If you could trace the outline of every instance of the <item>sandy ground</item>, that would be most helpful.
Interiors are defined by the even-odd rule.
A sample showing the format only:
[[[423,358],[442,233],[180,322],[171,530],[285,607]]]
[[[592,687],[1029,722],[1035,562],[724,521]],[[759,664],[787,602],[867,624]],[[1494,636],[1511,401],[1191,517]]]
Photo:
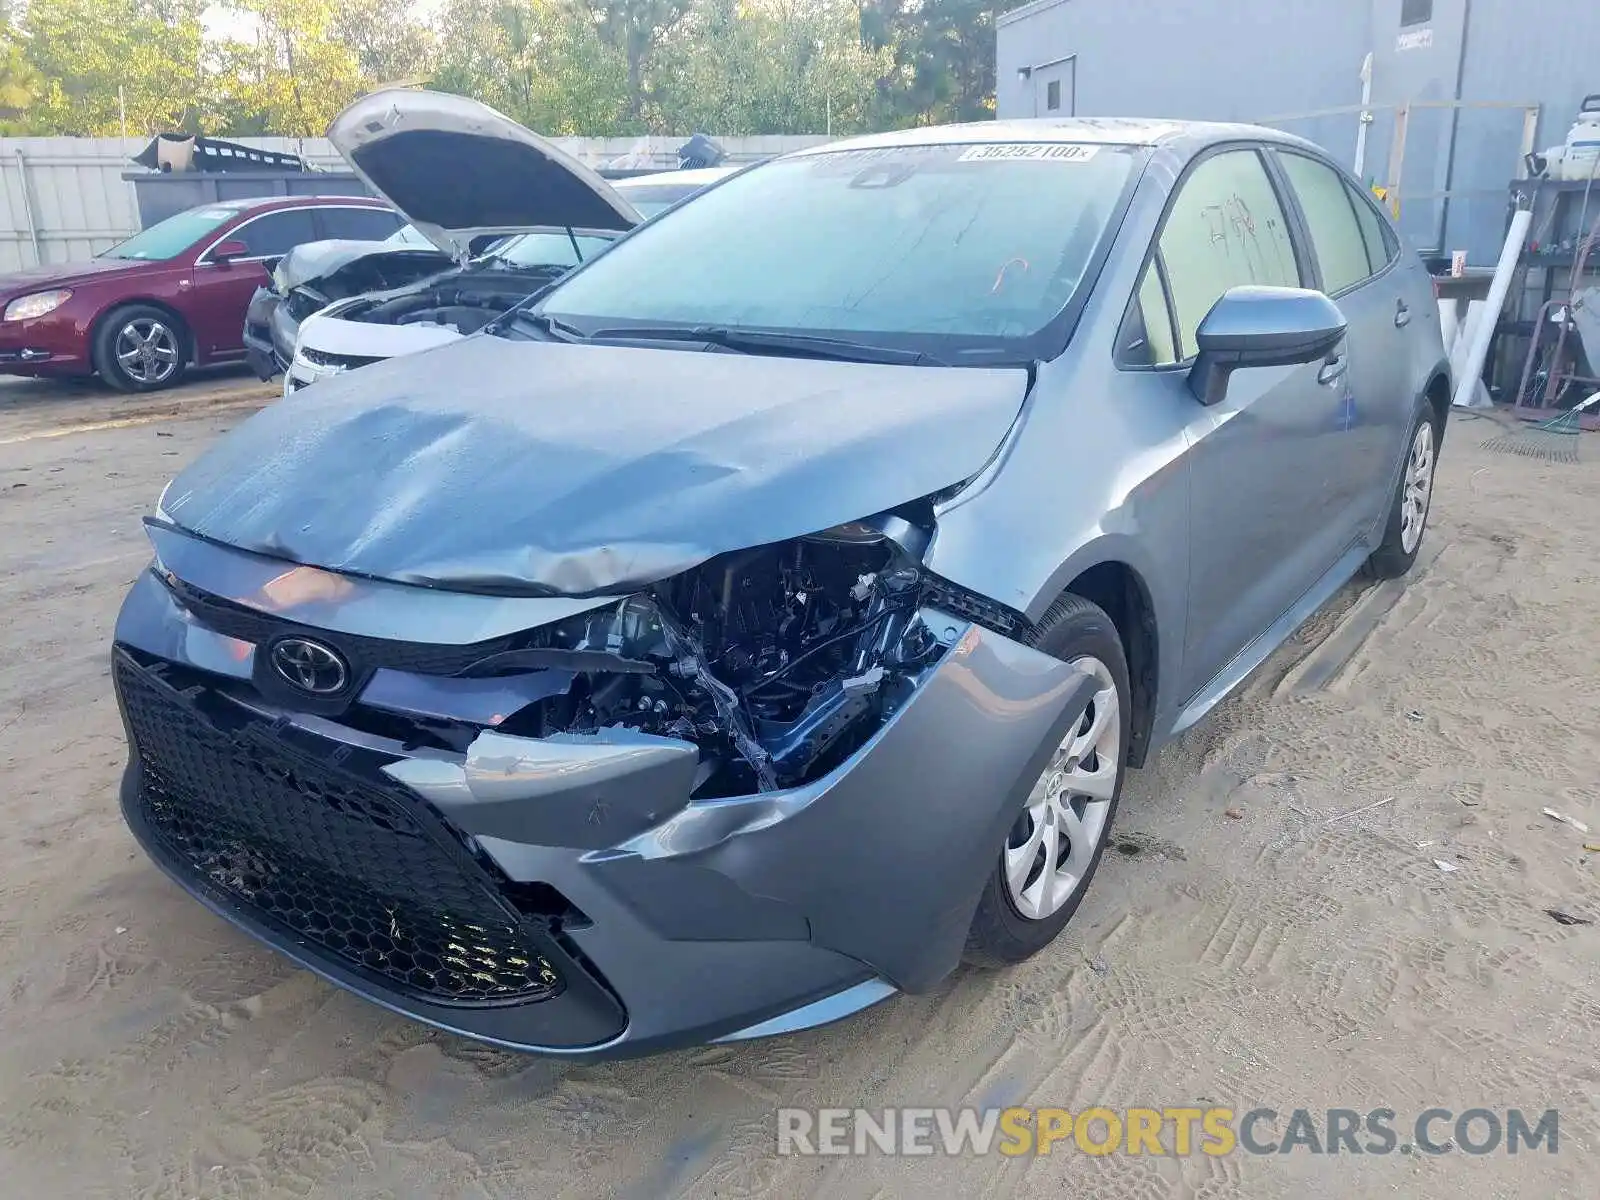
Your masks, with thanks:
[[[1547,908],[1600,919],[1600,895],[1581,832],[1540,815],[1547,804],[1600,830],[1600,622],[1595,557],[1600,520],[1600,437],[1584,436],[1590,461],[1571,467],[1483,453],[1484,421],[1457,422],[1446,446],[1429,545],[1435,554],[1402,595],[1347,592],[1203,725],[1131,780],[1111,852],[1070,934],[1034,962],[1006,974],[960,973],[927,996],[899,998],[845,1024],[784,1040],[585,1068],[488,1050],[388,1015],[297,971],[204,912],[149,866],[117,818],[112,788],[124,754],[105,662],[116,606],[147,555],[137,521],[172,471],[236,419],[248,380],[192,387],[179,418],[97,393],[18,392],[0,406],[0,781],[0,1195],[81,1197],[1026,1196],[1128,1197],[1591,1196],[1600,1130],[1600,926],[1559,925]],[[1561,1109],[1559,1154],[1115,1157],[803,1159],[774,1155],[777,1106],[1010,1105],[1395,1108],[1401,1128],[1427,1107]]]

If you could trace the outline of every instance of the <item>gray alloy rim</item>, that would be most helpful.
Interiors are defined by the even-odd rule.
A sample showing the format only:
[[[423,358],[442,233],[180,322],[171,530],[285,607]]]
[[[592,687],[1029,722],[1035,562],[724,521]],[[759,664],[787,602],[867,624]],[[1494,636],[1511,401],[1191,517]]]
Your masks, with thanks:
[[[1421,537],[1430,504],[1434,462],[1434,442],[1431,422],[1424,421],[1417,429],[1406,464],[1401,497],[1401,545],[1404,552],[1410,554],[1416,549]]]
[[[174,331],[156,318],[138,317],[125,323],[118,333],[113,351],[120,368],[131,380],[141,384],[157,384],[167,381],[176,371],[179,364],[178,340]]]
[[[1071,661],[1091,674],[1099,685],[1082,720],[1068,732],[1030,795],[1026,807],[1012,829],[1002,854],[1002,867],[1012,905],[1024,919],[1043,920],[1058,912],[1082,886],[1107,826],[1122,763],[1120,701],[1109,669],[1098,659],[1086,655]]]

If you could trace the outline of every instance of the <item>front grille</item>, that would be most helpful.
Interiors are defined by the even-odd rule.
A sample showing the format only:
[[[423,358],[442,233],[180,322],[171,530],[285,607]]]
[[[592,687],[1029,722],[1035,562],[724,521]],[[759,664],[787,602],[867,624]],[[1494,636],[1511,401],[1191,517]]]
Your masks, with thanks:
[[[383,361],[382,356],[370,356],[335,354],[318,350],[311,347],[301,346],[299,352],[307,362],[320,367],[342,369],[353,369]]]
[[[487,658],[519,646],[518,634],[462,645],[419,643],[360,636],[304,626],[205,592],[175,577],[161,577],[181,605],[211,631],[259,646],[299,632],[335,646],[350,662],[355,676],[379,668],[429,675],[454,675]]]
[[[142,773],[139,818],[172,867],[260,921],[312,943],[359,972],[434,1001],[462,1005],[548,999],[563,986],[555,970],[539,950],[537,936],[494,895],[495,883],[422,801],[291,747],[256,718],[239,717],[232,728],[226,712],[204,712],[194,693],[179,693],[119,652],[114,675]]]

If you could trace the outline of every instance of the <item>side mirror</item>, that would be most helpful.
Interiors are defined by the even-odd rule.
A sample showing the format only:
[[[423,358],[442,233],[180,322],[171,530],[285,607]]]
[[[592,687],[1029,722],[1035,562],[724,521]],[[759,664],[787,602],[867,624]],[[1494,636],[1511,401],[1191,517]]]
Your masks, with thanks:
[[[250,255],[249,247],[241,240],[233,239],[226,239],[212,248],[210,256],[213,261],[219,264],[226,264],[234,260],[244,258]]]
[[[1228,291],[1215,303],[1200,324],[1196,336],[1199,353],[1189,376],[1190,388],[1202,404],[1213,405],[1225,398],[1230,373],[1241,368],[1306,364],[1326,357],[1345,337],[1347,322],[1336,305],[1325,294],[1307,289],[1241,285]]]

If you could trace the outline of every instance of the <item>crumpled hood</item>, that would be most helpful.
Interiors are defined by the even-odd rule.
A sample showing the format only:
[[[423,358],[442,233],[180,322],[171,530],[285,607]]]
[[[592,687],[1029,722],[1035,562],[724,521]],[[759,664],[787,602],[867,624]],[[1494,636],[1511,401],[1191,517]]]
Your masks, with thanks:
[[[274,281],[286,292],[309,282],[325,277],[350,264],[369,257],[409,256],[419,262],[443,271],[455,261],[445,252],[413,244],[386,244],[378,241],[349,239],[328,239],[296,246],[279,261],[274,271]]]
[[[331,378],[270,406],[234,429],[171,483],[161,508],[171,522],[206,538],[294,562],[401,582],[466,590],[578,595],[620,592],[678,573],[716,554],[782,540],[862,518],[960,482],[983,468],[1018,415],[1028,383],[1024,370],[888,366],[695,351],[508,340],[484,334]]]

